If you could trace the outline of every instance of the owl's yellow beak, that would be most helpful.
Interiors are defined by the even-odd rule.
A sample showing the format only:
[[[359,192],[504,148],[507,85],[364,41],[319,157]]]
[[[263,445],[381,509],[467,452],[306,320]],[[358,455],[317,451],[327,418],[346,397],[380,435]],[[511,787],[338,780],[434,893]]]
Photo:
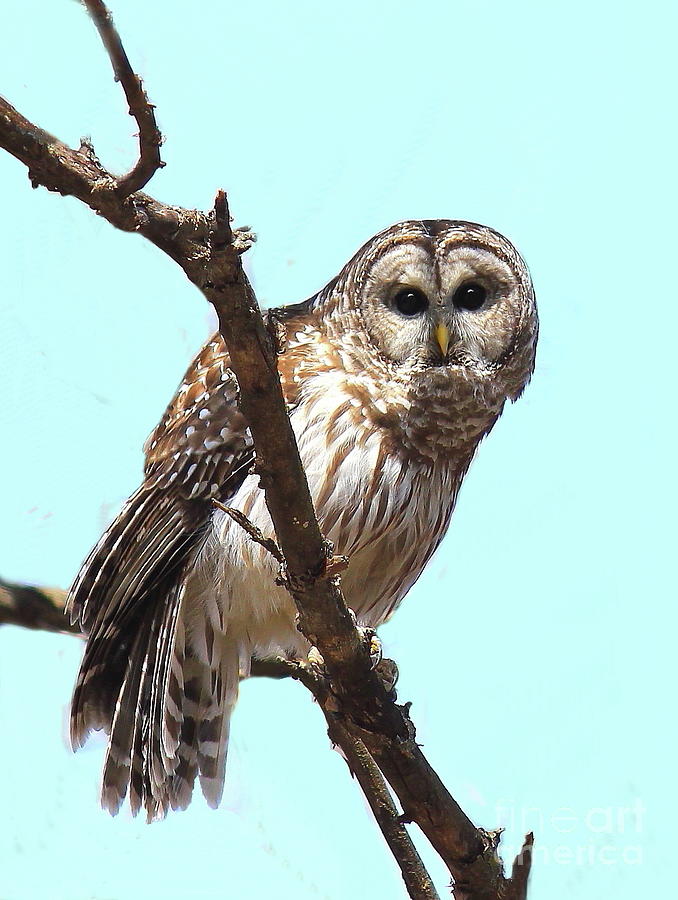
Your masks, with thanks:
[[[436,325],[434,333],[437,342],[441,350],[443,358],[446,358],[450,342],[450,334],[446,324],[440,323]]]

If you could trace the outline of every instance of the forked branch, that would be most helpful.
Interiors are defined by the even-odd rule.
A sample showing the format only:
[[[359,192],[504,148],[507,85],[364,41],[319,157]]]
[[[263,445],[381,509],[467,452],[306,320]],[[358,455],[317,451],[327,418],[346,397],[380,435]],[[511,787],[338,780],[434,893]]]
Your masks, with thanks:
[[[118,33],[113,24],[111,13],[101,0],[87,0],[86,4],[106,49],[112,64],[116,80],[120,82],[128,103],[130,115],[134,117],[139,128],[139,158],[131,171],[126,175],[116,179],[115,191],[120,198],[124,198],[144,187],[159,168],[165,166],[160,157],[162,138],[156,122],[154,108],[149,101],[140,78],[133,71]]]

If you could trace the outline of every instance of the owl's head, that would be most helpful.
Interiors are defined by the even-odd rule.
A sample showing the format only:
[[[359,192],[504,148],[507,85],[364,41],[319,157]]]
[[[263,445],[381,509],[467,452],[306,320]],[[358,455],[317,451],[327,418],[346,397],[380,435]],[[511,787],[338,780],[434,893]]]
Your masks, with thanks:
[[[372,351],[391,369],[413,379],[433,373],[442,375],[441,367],[452,375],[459,375],[472,384],[484,383],[505,397],[517,398],[533,372],[538,329],[538,320],[533,287],[527,267],[515,248],[505,237],[490,228],[468,222],[444,220],[416,220],[396,224],[370,239],[344,268],[330,291],[335,305],[333,318],[346,316],[362,327],[354,329],[367,337]]]

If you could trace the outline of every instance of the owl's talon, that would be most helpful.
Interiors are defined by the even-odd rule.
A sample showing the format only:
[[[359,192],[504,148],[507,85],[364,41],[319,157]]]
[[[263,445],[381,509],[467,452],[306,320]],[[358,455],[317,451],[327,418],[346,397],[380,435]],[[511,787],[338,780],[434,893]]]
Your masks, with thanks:
[[[309,666],[322,674],[325,674],[325,667],[324,658],[316,646],[312,646],[307,655],[307,661]]]
[[[382,643],[373,627],[361,626],[358,622],[357,616],[351,608],[347,608],[348,613],[354,625],[357,629],[360,635],[362,642],[368,646],[369,651],[372,662],[372,668],[376,668],[382,659],[383,653]]]
[[[373,669],[377,668],[382,660],[383,656],[383,644],[373,628],[358,628],[364,641],[368,646]]]
[[[246,225],[232,229],[232,245],[238,254],[242,254],[249,250],[253,244],[257,241],[257,235],[251,230],[251,226]]]
[[[399,674],[397,666],[395,662],[383,656],[383,645],[381,640],[374,629],[369,627],[364,627],[357,625],[359,631],[364,642],[368,645],[372,666],[387,692],[394,701],[397,698],[394,689],[398,679]]]

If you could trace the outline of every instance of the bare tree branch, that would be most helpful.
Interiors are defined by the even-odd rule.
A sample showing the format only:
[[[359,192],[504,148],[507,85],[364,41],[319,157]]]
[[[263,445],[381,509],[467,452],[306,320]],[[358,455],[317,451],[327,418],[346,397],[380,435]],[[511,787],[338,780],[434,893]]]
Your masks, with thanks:
[[[330,739],[341,748],[352,773],[358,781],[369,803],[375,818],[399,866],[410,897],[419,900],[439,900],[439,896],[406,829],[388,788],[379,769],[364,743],[358,738],[353,737],[344,727],[339,718],[328,718]]]
[[[253,524],[242,512],[234,508],[227,506],[213,498],[213,504],[219,509],[224,512],[246,531],[250,538],[269,552],[279,563],[284,564],[285,560],[282,552],[273,538],[266,538],[258,527]]]
[[[65,634],[71,634],[84,639],[86,636],[76,624],[72,624],[65,611],[68,592],[62,589],[15,583],[0,578],[0,625],[12,625],[29,629]],[[327,692],[318,676],[301,662],[280,657],[271,657],[263,659],[252,659],[250,675],[275,679],[292,678],[301,682],[315,695],[325,698]]]
[[[207,214],[162,204],[146,194],[129,192],[143,185],[159,166],[160,135],[139,78],[133,74],[104,4],[97,0],[84,0],[96,22],[140,129],[140,160],[129,175],[119,180],[102,167],[89,143],[75,151],[27,120],[5,100],[0,100],[0,144],[28,167],[31,184],[77,197],[119,229],[139,232],[170,256],[214,306],[240,388],[240,402],[254,438],[257,470],[285,564],[285,581],[297,604],[300,630],[322,654],[327,671],[327,684],[299,664],[289,663],[288,673],[312,689],[349,761],[363,744],[384,774],[401,803],[406,819],[417,823],[446,864],[455,881],[456,900],[523,900],[531,856],[529,849],[517,859],[510,879],[505,878],[496,849],[499,836],[476,829],[440,781],[415,742],[415,730],[405,707],[397,705],[374,670],[368,648],[344,603],[330,547],[321,534],[285,405],[277,369],[277,348],[273,329],[265,324],[239,259],[248,242],[231,230],[226,193],[218,192],[214,210]],[[396,832],[389,823],[389,845],[403,871],[411,871],[422,888],[428,875],[418,872],[400,827]],[[368,769],[363,768],[361,784],[374,808],[382,809],[383,792]],[[412,898],[436,895],[410,892]],[[286,663],[278,660],[279,672]]]
[[[122,86],[129,105],[129,114],[134,117],[139,128],[139,159],[131,171],[126,175],[117,179],[116,192],[121,199],[143,188],[159,168],[165,166],[160,157],[160,149],[162,138],[155,119],[154,108],[149,101],[140,78],[133,71],[119,36],[114,26],[110,12],[101,0],[85,0],[85,4],[94,22],[110,58],[116,79]]]
[[[67,593],[59,588],[40,588],[27,585],[10,583],[0,578],[0,625],[11,624],[35,630],[45,630],[50,632],[80,634],[79,627],[71,624],[68,618],[64,613],[64,609]]]
[[[532,859],[533,846],[534,842],[534,834],[531,832],[526,835],[521,851],[514,861],[512,868],[512,872],[507,891],[504,900],[527,900],[527,891]]]

